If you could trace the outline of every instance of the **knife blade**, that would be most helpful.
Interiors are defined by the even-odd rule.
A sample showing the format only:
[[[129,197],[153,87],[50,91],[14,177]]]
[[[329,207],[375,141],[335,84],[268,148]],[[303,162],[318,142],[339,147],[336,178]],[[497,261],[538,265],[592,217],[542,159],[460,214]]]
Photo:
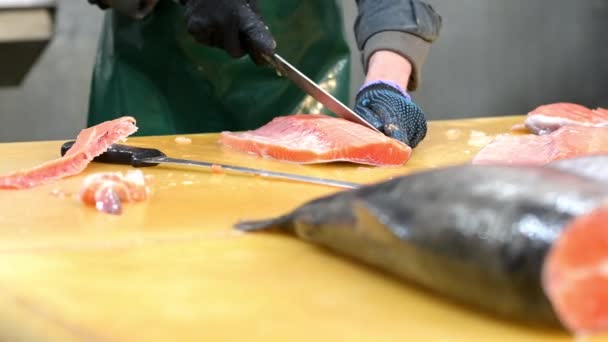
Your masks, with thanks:
[[[303,182],[349,189],[358,188],[359,184],[355,183],[287,173],[231,165],[201,161],[181,159],[168,157],[165,153],[157,149],[139,147],[117,144],[113,144],[107,151],[94,158],[92,161],[111,164],[130,165],[136,167],[146,167],[155,166],[161,164],[174,164],[199,167],[203,167],[211,169],[220,167],[220,169],[234,172],[273,178]],[[63,156],[71,148],[75,141],[68,141],[61,146],[61,155]]]
[[[361,124],[372,129],[377,132],[381,132],[379,130],[333,96],[327,92],[276,53],[271,56],[265,56],[268,61],[280,74],[285,76],[305,92],[311,96],[337,115],[347,120]]]

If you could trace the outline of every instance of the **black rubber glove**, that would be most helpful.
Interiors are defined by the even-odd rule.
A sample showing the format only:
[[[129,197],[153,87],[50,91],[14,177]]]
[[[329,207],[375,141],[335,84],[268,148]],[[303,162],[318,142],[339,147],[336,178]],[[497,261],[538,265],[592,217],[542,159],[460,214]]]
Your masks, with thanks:
[[[268,64],[262,55],[273,55],[276,44],[272,35],[260,15],[255,0],[180,0],[185,7],[185,14],[188,31],[199,43],[225,50],[230,55],[235,58],[248,54],[256,64],[261,65]]]
[[[103,0],[88,0],[88,2],[89,4],[98,6],[100,9],[105,10],[109,8],[110,7],[106,4],[105,4]]]
[[[408,94],[396,84],[389,82],[376,81],[364,84],[359,91],[356,97],[356,101],[355,112],[361,116],[375,127],[386,135],[401,141],[405,143],[412,148],[416,147],[424,138],[427,132],[427,123],[424,114],[420,108],[413,102]]]

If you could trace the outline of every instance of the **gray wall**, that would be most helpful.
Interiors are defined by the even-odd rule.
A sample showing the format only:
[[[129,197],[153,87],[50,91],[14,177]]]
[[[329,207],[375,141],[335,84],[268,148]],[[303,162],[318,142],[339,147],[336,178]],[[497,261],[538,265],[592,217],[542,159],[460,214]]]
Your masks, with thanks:
[[[433,48],[424,70],[422,87],[412,95],[431,119],[503,115],[524,113],[539,104],[558,101],[573,101],[589,106],[608,106],[608,0],[430,0],[445,20],[442,35]],[[14,141],[67,138],[72,136],[85,125],[86,106],[92,65],[102,17],[101,13],[84,0],[60,0],[57,36],[20,89],[0,89],[0,141]],[[342,0],[345,6],[345,29],[351,43],[351,50],[356,51],[352,31],[356,10],[354,0]],[[353,92],[363,80],[357,54],[353,58]]]
[[[431,118],[451,118],[525,113],[539,104],[560,101],[576,102],[588,106],[608,106],[608,0],[429,0],[444,18],[444,29],[440,38],[433,48],[424,70],[424,83],[415,98]]]
[[[37,65],[32,69],[21,88],[0,88],[0,142],[13,141],[59,139],[73,137],[86,123],[87,100],[94,56],[101,25],[102,14],[84,0],[60,0],[57,16],[56,35]]]

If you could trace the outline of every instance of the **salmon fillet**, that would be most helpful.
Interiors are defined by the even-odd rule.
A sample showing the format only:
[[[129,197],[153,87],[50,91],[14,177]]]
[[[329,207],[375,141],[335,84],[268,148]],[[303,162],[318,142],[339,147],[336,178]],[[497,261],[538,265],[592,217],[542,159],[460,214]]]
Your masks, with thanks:
[[[506,134],[499,135],[481,150],[477,153],[472,162],[474,164],[486,165],[493,164],[519,165],[542,165],[551,162],[558,153],[558,147],[554,138],[550,136],[538,136],[534,135],[514,136]]]
[[[608,207],[601,207],[588,214],[576,219],[570,224],[566,228],[549,252],[543,267],[543,286],[555,310],[566,327],[577,335],[590,334],[608,331]]]
[[[0,189],[23,189],[30,188],[55,181],[60,179],[81,173],[94,158],[104,152],[113,144],[123,140],[130,135],[137,131],[136,120],[128,116],[123,117],[101,123],[97,125],[84,129],[79,133],[73,146],[61,157],[47,162],[29,169],[19,170],[0,177]]]
[[[324,115],[295,114],[287,116],[277,117],[267,124],[255,130],[243,132],[222,132],[220,142],[225,146],[242,152],[283,161],[305,164],[342,161],[379,166],[402,165],[408,161],[413,150],[405,144],[354,122]]]
[[[574,125],[594,127],[604,127],[608,126],[608,110],[601,108],[592,110],[584,106],[572,103],[566,103],[564,102],[545,105],[540,106],[529,112],[524,123],[525,127],[534,133],[539,135],[548,134],[566,125]]]
[[[544,165],[553,161],[580,156],[604,153],[608,153],[608,127],[572,126],[565,126],[547,135],[536,135],[530,134],[517,136],[506,134],[499,135],[481,150],[477,154],[471,163],[475,164],[495,164],[518,165]]]

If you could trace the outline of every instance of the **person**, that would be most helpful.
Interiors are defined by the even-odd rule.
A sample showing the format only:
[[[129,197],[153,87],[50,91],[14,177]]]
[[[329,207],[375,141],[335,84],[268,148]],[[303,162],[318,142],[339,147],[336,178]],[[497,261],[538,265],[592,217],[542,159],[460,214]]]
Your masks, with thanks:
[[[258,128],[277,116],[298,113],[318,113],[333,114],[271,68],[264,57],[276,52],[342,102],[348,102],[350,77],[350,52],[344,36],[341,10],[335,0],[169,0],[151,1],[142,1],[155,4],[149,14],[137,19],[114,11],[106,11],[91,83],[88,124],[93,125],[123,115],[132,115],[138,120],[138,135],[156,135],[248,130]],[[356,0],[358,13],[354,27],[355,36],[366,78],[356,95],[354,111],[381,131],[414,147],[425,137],[427,128],[424,113],[413,101],[409,93],[417,89],[421,81],[422,68],[432,44],[439,36],[442,18],[428,3],[418,0]],[[110,7],[102,0],[87,0],[103,9]]]

